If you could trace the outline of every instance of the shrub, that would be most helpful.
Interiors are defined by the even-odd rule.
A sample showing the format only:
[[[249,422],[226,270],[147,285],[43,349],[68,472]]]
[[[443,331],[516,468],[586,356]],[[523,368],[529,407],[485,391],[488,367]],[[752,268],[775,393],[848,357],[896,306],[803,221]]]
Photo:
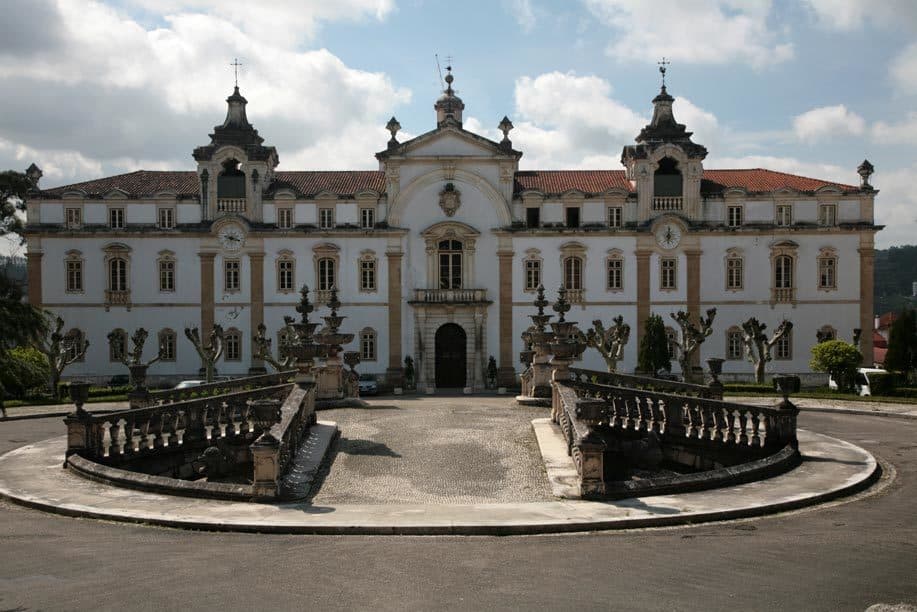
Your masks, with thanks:
[[[897,371],[907,374],[917,369],[917,314],[913,309],[902,312],[892,326],[889,332],[888,347],[884,364],[885,369],[892,371]]]
[[[893,395],[898,383],[898,375],[891,373],[869,373],[868,377],[870,385],[871,395]]]
[[[34,348],[22,347],[12,348],[7,352],[0,367],[0,383],[10,397],[21,398],[28,394],[31,390],[42,387],[46,382],[49,376],[49,365],[44,355]]]
[[[863,358],[856,346],[841,340],[832,340],[814,345],[811,349],[812,357],[809,364],[813,371],[828,373],[838,385],[838,390],[844,392],[852,391],[856,371]]]

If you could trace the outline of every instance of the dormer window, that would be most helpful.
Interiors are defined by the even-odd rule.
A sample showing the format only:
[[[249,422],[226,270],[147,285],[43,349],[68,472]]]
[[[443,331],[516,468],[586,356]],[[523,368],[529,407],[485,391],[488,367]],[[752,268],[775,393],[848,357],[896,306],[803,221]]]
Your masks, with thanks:
[[[223,169],[217,180],[217,212],[244,212],[246,208],[246,177],[241,168],[241,163],[233,158],[223,163]]]
[[[334,208],[330,207],[324,207],[318,209],[319,217],[319,227],[322,229],[333,229],[335,224],[334,217]]]
[[[580,225],[580,209],[577,207],[568,207],[565,209],[566,221],[566,226],[569,228],[578,228]]]
[[[540,208],[534,207],[526,208],[526,224],[527,228],[534,229],[540,227]]]
[[[109,208],[109,225],[111,229],[123,229],[125,224],[125,212],[124,208]]]

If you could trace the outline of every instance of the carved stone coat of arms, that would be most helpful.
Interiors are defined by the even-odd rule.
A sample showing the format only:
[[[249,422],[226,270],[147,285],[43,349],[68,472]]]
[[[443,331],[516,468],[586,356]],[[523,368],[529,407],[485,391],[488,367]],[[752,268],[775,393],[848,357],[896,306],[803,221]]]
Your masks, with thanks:
[[[460,196],[460,192],[456,189],[452,183],[447,183],[445,187],[440,193],[439,205],[448,217],[452,217],[461,205]]]

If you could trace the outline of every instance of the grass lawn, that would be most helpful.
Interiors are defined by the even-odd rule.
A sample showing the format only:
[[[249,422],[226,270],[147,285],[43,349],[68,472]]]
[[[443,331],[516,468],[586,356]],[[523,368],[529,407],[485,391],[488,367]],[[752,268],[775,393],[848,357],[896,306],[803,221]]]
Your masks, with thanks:
[[[842,393],[825,388],[817,388],[813,389],[804,389],[800,392],[791,394],[791,398],[823,399],[853,401],[868,403],[886,403],[917,404],[917,397],[893,396],[861,396],[850,393]],[[758,397],[771,397],[776,398],[781,397],[779,393],[762,389],[761,391],[731,391],[727,388],[724,392],[724,398],[741,396]]]

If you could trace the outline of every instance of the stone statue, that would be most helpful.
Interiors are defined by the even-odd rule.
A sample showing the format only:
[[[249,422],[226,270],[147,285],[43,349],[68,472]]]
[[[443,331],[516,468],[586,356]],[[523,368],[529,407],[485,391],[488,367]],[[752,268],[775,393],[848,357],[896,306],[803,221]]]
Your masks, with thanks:
[[[291,369],[295,363],[295,357],[287,352],[283,343],[279,346],[278,353],[278,359],[274,358],[271,349],[272,340],[266,336],[266,326],[262,323],[257,326],[257,333],[253,338],[253,342],[256,348],[253,355],[254,359],[260,359],[266,362],[270,365],[277,371],[286,371]],[[288,344],[291,338],[291,329],[287,326],[287,333],[286,344]]]
[[[588,330],[586,336],[587,346],[594,348],[601,354],[605,361],[608,372],[616,372],[617,363],[623,358],[624,348],[629,339],[630,326],[624,322],[623,316],[619,315],[613,319],[613,325],[606,329],[600,320],[594,320],[592,329]]]
[[[222,355],[224,348],[224,336],[222,327],[219,325],[214,325],[209,335],[209,344],[204,345],[201,339],[199,331],[197,327],[189,328],[185,328],[184,332],[189,341],[193,344],[201,360],[203,368],[205,371],[205,378],[208,383],[213,382],[215,373],[215,365]]]
[[[415,383],[415,372],[414,361],[411,356],[406,356],[404,359],[404,373],[405,383],[408,388],[413,388]]]
[[[496,382],[498,370],[495,358],[492,356],[490,356],[487,364],[486,371],[487,383],[490,388],[496,387]]]
[[[681,340],[677,343],[680,350],[678,359],[685,382],[699,382],[693,368],[693,357],[707,337],[712,334],[712,324],[716,314],[716,308],[711,308],[706,311],[707,318],[699,317],[700,328],[690,321],[688,313],[681,311],[670,315],[678,323],[681,329]]]
[[[54,328],[49,335],[41,339],[35,348],[45,355],[50,367],[50,375],[49,384],[52,395],[56,398],[58,394],[58,385],[64,369],[70,364],[83,358],[90,342],[85,339],[79,344],[77,335],[65,334],[61,333],[64,326],[64,320],[58,315],[54,320]]]
[[[754,365],[755,377],[755,383],[764,384],[766,363],[772,359],[771,354],[772,347],[785,335],[792,330],[794,324],[784,319],[777,328],[773,336],[769,340],[764,332],[767,326],[753,317],[742,323],[743,336],[746,358]]]

